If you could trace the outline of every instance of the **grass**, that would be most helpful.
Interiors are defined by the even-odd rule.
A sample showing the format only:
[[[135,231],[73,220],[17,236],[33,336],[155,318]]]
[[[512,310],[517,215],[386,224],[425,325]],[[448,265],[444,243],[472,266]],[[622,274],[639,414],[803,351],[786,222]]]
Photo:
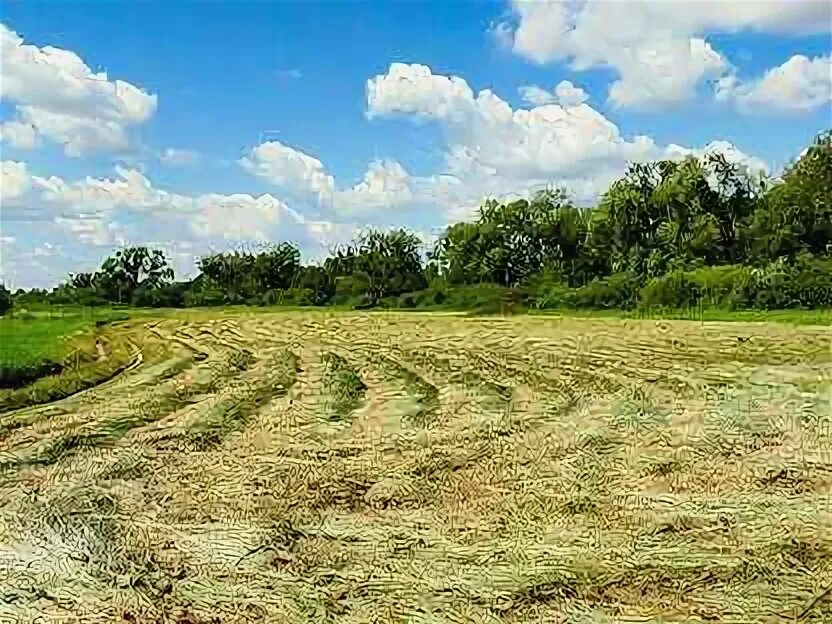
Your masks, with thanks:
[[[345,418],[361,404],[367,388],[359,375],[345,358],[333,352],[323,353],[323,361],[325,366],[323,379],[327,393],[330,398],[325,411],[331,420],[340,420]]]
[[[131,339],[142,340],[135,332],[118,325],[127,321],[132,316],[143,316],[123,310],[85,308],[67,306],[20,311],[0,319],[0,412],[18,409],[59,400],[112,379],[135,361],[141,350]],[[144,350],[154,358],[161,357],[167,347],[158,344],[144,346]],[[0,432],[7,430],[8,426],[0,424]]]
[[[107,308],[83,308],[75,306],[40,308],[12,312],[8,317],[0,318],[0,388],[18,388],[47,375],[57,374],[68,364],[67,359],[73,352],[72,338],[108,322],[127,319],[127,313]]]
[[[679,320],[757,322],[769,323],[774,322],[802,325],[832,325],[832,310],[824,308],[811,310],[796,309],[780,310],[730,310],[717,308],[638,310],[625,311],[616,309],[610,310],[591,310],[559,309],[555,308],[543,310],[530,310],[529,314],[536,316],[567,316],[579,318],[609,318],[655,320]]]
[[[226,314],[196,309],[99,328],[112,341],[129,339],[145,353],[142,364],[77,399],[0,416],[0,502],[0,618],[15,621],[175,623],[196,622],[546,622],[826,622],[832,617],[832,497],[832,358],[829,328],[809,325],[522,316],[498,318],[422,314],[262,311]]]
[[[89,327],[89,323],[78,318],[56,319],[38,319],[26,320],[18,318],[2,318],[0,322],[0,387],[19,387],[47,374],[59,372],[71,348],[66,339],[69,335]]]

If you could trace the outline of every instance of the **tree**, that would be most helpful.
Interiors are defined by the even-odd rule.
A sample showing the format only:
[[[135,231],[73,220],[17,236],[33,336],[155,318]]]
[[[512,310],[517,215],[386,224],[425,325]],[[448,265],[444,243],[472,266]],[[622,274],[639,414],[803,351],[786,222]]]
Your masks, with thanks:
[[[588,232],[586,212],[572,206],[563,191],[555,189],[539,192],[530,201],[522,200],[504,204],[491,200],[483,204],[476,223],[461,223],[450,226],[437,244],[431,256],[450,283],[467,284],[487,282],[510,287],[517,286],[542,270],[572,276],[582,268],[581,255]]]
[[[122,303],[130,302],[135,292],[140,288],[144,290],[159,288],[168,284],[173,278],[173,271],[168,265],[164,254],[159,250],[150,250],[144,247],[130,247],[119,251],[105,260],[94,282],[97,288],[111,301]]]
[[[276,289],[290,289],[298,276],[300,265],[300,251],[293,243],[282,243],[267,248],[255,256],[253,269],[255,279],[264,291]]]
[[[256,259],[253,253],[237,250],[230,252],[215,254],[201,258],[199,262],[199,268],[205,279],[204,287],[209,290],[218,289],[223,292],[225,303],[240,303],[257,293],[255,267]]]
[[[747,232],[747,237],[753,258],[757,262],[775,259],[782,256],[792,257],[804,250],[813,254],[828,254],[832,243],[832,163],[832,129],[818,135],[797,161],[785,171],[780,182],[771,186],[753,216]]]
[[[13,301],[11,293],[4,284],[0,283],[0,316],[6,314],[13,306]]]
[[[78,289],[89,289],[94,288],[96,275],[96,273],[86,272],[75,274],[70,274],[69,281],[71,287]]]
[[[349,290],[351,295],[364,294],[370,304],[374,304],[384,297],[424,289],[427,284],[423,270],[420,251],[421,242],[417,236],[403,229],[397,229],[387,232],[369,230],[361,234],[353,243],[335,250],[334,257],[327,258],[324,264],[324,269],[335,284],[341,278],[350,278]]]
[[[324,305],[335,295],[335,284],[329,273],[322,267],[312,265],[301,268],[298,280],[298,286],[302,289],[309,290],[309,302],[315,305]]]

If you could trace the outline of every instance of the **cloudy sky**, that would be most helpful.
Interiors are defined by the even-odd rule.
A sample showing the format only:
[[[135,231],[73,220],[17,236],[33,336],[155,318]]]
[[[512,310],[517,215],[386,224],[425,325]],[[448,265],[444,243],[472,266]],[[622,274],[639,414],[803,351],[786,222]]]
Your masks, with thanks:
[[[633,161],[682,156],[717,149],[751,168],[776,174],[822,129],[832,127],[832,3],[807,0],[709,2],[676,0],[453,2],[175,2],[6,1],[1,19],[0,132],[2,155],[0,279],[15,288],[54,285],[70,271],[91,270],[118,245],[148,244],[166,249],[180,276],[193,272],[195,258],[210,251],[277,240],[295,240],[310,260],[365,226],[406,225],[430,240],[447,223],[468,217],[485,196],[518,196],[548,185],[564,185],[577,203],[588,204]]]

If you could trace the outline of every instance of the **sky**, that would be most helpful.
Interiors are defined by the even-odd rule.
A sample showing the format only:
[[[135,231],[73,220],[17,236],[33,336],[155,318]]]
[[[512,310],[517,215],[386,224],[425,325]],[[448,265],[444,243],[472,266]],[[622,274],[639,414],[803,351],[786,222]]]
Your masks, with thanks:
[[[447,224],[472,217],[485,197],[519,198],[545,187],[562,186],[577,205],[591,205],[629,163],[720,151],[753,174],[777,175],[824,129],[832,128],[832,3],[807,0],[713,2],[676,0],[461,1],[406,2],[374,1],[70,1],[4,0],[0,20],[0,161],[0,280],[13,288],[52,287],[72,272],[91,271],[118,246],[140,244],[164,249],[180,278],[194,274],[200,255],[285,240],[295,241],[311,262],[366,227],[407,226],[430,244]]]

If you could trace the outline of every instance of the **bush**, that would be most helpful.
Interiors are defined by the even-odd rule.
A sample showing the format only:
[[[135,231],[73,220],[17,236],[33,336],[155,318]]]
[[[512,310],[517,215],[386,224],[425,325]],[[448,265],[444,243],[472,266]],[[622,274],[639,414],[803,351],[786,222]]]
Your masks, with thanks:
[[[223,305],[227,302],[225,293],[218,288],[202,285],[193,285],[184,291],[184,304],[188,307],[217,306]]]
[[[789,287],[792,292],[792,299],[798,302],[801,307],[813,308],[828,307],[832,306],[832,258],[817,258],[809,256],[797,259],[795,270],[789,283]]]
[[[141,287],[135,291],[132,300],[132,305],[137,307],[160,308],[180,308],[185,306],[187,285],[182,283],[175,283],[155,288],[145,288]]]
[[[635,307],[638,302],[639,280],[636,274],[629,272],[614,273],[607,277],[593,280],[584,286],[577,289],[574,294],[574,302],[577,307],[600,308],[615,308],[630,309]]]
[[[526,283],[530,296],[530,304],[534,307],[539,309],[573,307],[576,290],[570,287],[562,275],[550,272],[544,272],[530,277]]]
[[[681,308],[699,305],[730,308],[783,309],[800,307],[813,308],[832,306],[832,259],[815,257],[807,254],[799,257],[791,264],[782,259],[757,268],[734,265],[703,267],[693,271],[675,271],[651,280],[640,290],[640,302],[643,307],[655,306]]]
[[[518,288],[511,288],[494,284],[478,284],[480,285],[461,286],[448,289],[445,293],[443,307],[473,311],[482,314],[507,314],[520,312],[526,309],[529,299],[528,291]]]
[[[314,305],[314,300],[315,292],[309,288],[293,288],[283,290],[277,289],[268,291],[262,297],[262,305],[282,305],[297,306]]]
[[[639,296],[641,306],[648,308],[655,307],[686,308],[698,306],[701,298],[701,291],[691,274],[680,270],[676,270],[667,274],[651,279],[644,287],[640,289]]]
[[[751,271],[750,278],[741,291],[741,303],[746,307],[765,309],[778,309],[804,307],[813,308],[832,306],[832,258],[819,258],[805,254],[797,257],[793,264],[788,264],[782,259]]]
[[[703,267],[689,273],[690,278],[698,288],[700,297],[700,305],[714,307],[721,307],[734,308],[743,306],[742,291],[751,278],[751,268],[739,265],[724,265],[720,266]]]

